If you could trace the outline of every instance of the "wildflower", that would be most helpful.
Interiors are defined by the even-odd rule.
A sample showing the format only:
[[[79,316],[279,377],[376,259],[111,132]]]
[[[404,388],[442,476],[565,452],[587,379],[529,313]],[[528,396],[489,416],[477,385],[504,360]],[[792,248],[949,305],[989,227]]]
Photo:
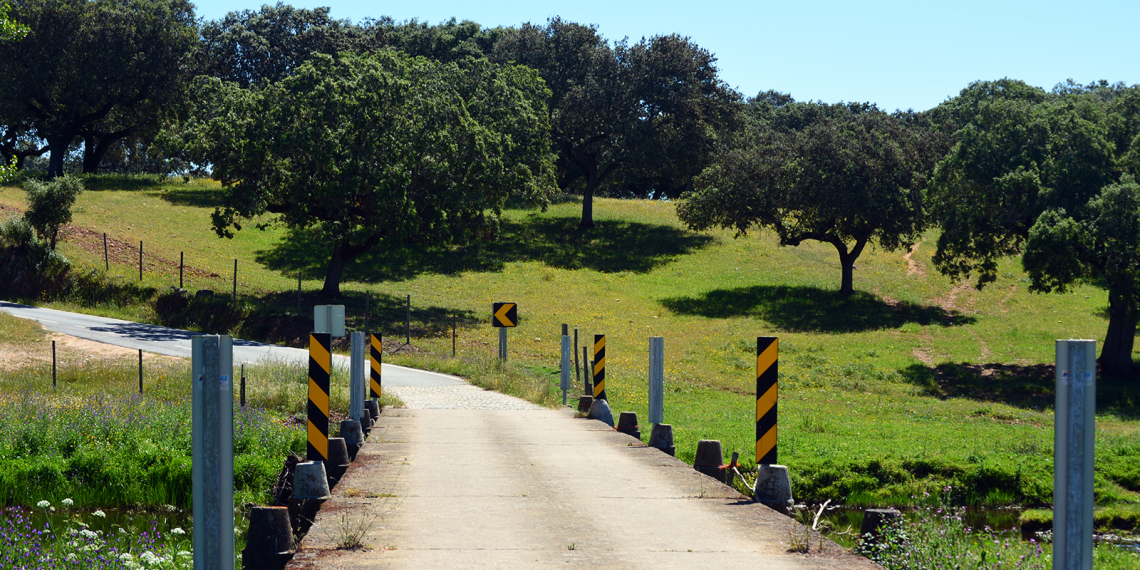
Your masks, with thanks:
[[[123,554],[119,555],[119,559],[125,562],[129,562],[133,560],[133,556],[129,553],[121,553]]]
[[[101,510],[96,510],[93,514],[93,515],[98,517],[105,518],[106,516],[105,512]]]
[[[66,498],[62,500],[62,504],[66,507],[70,507],[74,504],[73,500],[69,498]]]
[[[186,534],[184,530],[179,527],[176,527],[170,531],[171,534],[178,535],[182,535]]]
[[[37,503],[37,507],[40,508],[46,508],[50,507],[50,503],[46,500],[42,500]]]

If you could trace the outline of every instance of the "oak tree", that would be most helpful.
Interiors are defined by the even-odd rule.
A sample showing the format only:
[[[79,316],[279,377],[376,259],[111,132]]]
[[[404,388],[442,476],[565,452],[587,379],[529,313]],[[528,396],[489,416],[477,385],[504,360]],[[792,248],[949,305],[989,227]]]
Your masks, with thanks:
[[[790,122],[804,127],[798,130],[763,128],[741,147],[724,155],[697,178],[695,189],[677,205],[678,217],[692,229],[701,230],[716,226],[736,229],[738,237],[753,229],[774,230],[782,246],[796,246],[808,239],[831,244],[838,252],[841,269],[840,294],[852,295],[854,263],[868,244],[875,244],[889,251],[911,246],[926,227],[922,198],[927,179],[946,143],[933,132],[876,109],[873,105],[832,106],[811,103],[794,105],[785,112],[798,117],[808,112],[817,118],[807,123]]]
[[[1031,279],[1031,289],[1040,292],[1063,291],[1078,282],[1094,283],[1108,290],[1108,329],[1100,357],[1101,370],[1115,375],[1134,371],[1131,355],[1140,311],[1136,279],[1140,266],[1130,232],[1138,214],[1131,209],[1136,185],[1128,178],[1140,131],[1140,87],[1112,86],[1102,82],[1083,87],[1067,82],[1050,93],[1012,80],[973,83],[946,104],[948,115],[958,117],[957,146],[938,166],[931,186],[932,213],[942,228],[934,261],[939,271],[956,278],[976,276],[978,288],[997,280],[997,263],[1002,257],[1023,254],[1022,262]]]
[[[544,204],[554,186],[545,88],[534,70],[471,59],[443,64],[385,49],[369,56],[315,54],[287,78],[254,91],[213,78],[201,78],[197,84],[198,103],[188,124],[179,129],[196,162],[211,162],[214,176],[229,189],[225,206],[214,211],[213,222],[218,235],[230,236],[246,220],[270,213],[287,227],[313,229],[332,247],[323,292],[337,297],[347,262],[373,248],[400,247],[407,243],[458,244],[494,237],[500,211],[509,195]]]

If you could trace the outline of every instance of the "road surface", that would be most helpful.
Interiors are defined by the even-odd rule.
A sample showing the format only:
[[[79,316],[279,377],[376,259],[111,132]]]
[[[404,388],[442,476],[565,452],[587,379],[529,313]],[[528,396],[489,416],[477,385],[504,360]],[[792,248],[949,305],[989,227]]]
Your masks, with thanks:
[[[599,421],[575,418],[573,411],[542,409],[508,396],[467,386],[405,389],[400,394],[408,408],[385,408],[359,455],[322,507],[287,570],[380,569],[584,568],[595,569],[762,569],[773,570],[818,569],[869,570],[879,567],[827,540],[820,553],[818,534],[813,533],[811,554],[788,552],[793,534],[802,538],[804,530],[789,518],[756,503],[680,461],[613,429]],[[336,548],[345,531],[363,528],[367,549],[345,550]]]
[[[30,306],[0,301],[0,309],[14,316],[39,322],[48,330],[93,341],[170,356],[191,358],[191,338],[200,333],[116,319]],[[308,350],[266,344],[235,338],[233,342],[233,365],[269,360],[308,363]],[[383,367],[384,386],[442,386],[467,384],[461,379],[453,376],[403,367],[385,363]],[[348,357],[333,354],[333,365],[348,367]]]

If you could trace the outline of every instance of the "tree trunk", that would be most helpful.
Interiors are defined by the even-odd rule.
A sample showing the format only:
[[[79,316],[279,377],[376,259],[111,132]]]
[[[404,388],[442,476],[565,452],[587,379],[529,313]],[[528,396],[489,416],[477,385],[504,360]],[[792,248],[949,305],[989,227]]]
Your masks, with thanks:
[[[71,140],[75,137],[72,133],[47,137],[49,154],[49,159],[48,174],[49,178],[54,178],[63,175],[64,159],[67,153]]]
[[[132,131],[132,129],[125,129],[118,132],[96,136],[84,136],[85,146],[83,172],[90,174],[97,173],[103,159],[111,147],[117,142],[127,137]]]
[[[839,292],[841,296],[849,296],[854,293],[853,284],[853,275],[854,263],[861,254],[869,238],[858,238],[853,248],[849,251],[845,243],[837,238],[830,243],[837,249],[840,258],[842,275],[841,280],[841,287]]]
[[[338,241],[334,246],[327,269],[326,276],[322,291],[322,294],[327,297],[340,297],[341,294],[339,286],[343,276],[344,269],[349,258],[347,251],[348,248],[346,243],[342,241]]]
[[[599,186],[600,182],[596,175],[596,170],[587,174],[587,183],[583,193],[582,212],[582,218],[579,227],[583,229],[591,229],[595,227],[593,219],[593,196],[596,188]]]
[[[1132,305],[1130,300],[1121,295],[1110,290],[1109,295],[1109,324],[1099,360],[1102,373],[1113,376],[1120,376],[1132,374],[1137,370],[1132,358],[1132,353],[1139,315]]]
[[[98,165],[96,161],[93,168],[91,168],[92,160],[96,146],[95,137],[89,134],[85,134],[82,138],[83,138],[84,147],[82,172],[85,174],[95,173]]]

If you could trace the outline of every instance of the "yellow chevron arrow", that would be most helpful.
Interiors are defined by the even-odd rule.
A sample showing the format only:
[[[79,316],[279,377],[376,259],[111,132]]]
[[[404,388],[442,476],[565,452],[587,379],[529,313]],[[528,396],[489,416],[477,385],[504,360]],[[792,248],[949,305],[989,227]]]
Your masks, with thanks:
[[[512,327],[516,325],[507,318],[508,312],[514,308],[516,304],[510,303],[504,303],[494,315],[497,320],[505,326]]]

